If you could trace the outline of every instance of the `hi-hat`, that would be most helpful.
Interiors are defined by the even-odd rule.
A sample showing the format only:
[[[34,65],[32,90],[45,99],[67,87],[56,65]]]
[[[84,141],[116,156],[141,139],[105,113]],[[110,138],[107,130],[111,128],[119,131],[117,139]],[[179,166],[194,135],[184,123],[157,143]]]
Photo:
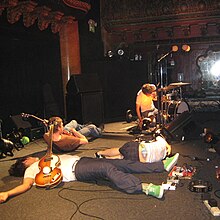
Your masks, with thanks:
[[[172,87],[173,86],[176,87],[174,86],[178,87],[192,84],[190,83],[182,82],[178,82],[176,83],[172,83],[168,85]]]

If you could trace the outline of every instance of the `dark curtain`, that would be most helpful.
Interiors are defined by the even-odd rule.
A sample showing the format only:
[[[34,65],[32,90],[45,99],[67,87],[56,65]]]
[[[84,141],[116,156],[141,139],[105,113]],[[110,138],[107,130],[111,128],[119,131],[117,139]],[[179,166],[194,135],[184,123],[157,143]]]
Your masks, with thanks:
[[[52,34],[49,30],[42,32],[36,28],[28,29],[21,26],[16,26],[16,31],[13,25],[1,29],[0,44],[0,86],[1,90],[0,95],[0,118],[3,122],[3,131],[8,132],[13,126],[11,123],[10,116],[19,114],[23,112],[36,115],[39,117],[47,117],[51,116],[49,111],[45,116],[46,109],[51,107],[47,105],[53,105],[56,112],[50,113],[53,114],[58,114],[62,117],[63,108],[62,79],[60,58],[59,37],[60,36]],[[50,89],[49,93],[45,89],[45,85],[49,85]],[[52,102],[48,101],[49,97],[52,97]]]

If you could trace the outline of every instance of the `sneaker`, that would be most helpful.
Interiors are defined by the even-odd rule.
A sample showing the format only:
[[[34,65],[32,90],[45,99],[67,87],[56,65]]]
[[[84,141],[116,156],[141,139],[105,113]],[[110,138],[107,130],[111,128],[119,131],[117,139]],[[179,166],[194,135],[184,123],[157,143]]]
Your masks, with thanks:
[[[179,157],[179,153],[177,153],[172,157],[168,158],[168,157],[163,161],[164,163],[164,168],[168,173],[174,166],[174,164],[175,166]]]
[[[163,197],[164,189],[161,185],[155,185],[151,183],[150,183],[145,190],[146,195],[149,195],[157,198],[161,198]]]

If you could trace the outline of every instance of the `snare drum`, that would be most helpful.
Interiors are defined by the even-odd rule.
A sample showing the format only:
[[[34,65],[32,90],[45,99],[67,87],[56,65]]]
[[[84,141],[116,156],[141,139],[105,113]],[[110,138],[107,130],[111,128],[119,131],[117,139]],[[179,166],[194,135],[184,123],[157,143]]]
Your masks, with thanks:
[[[189,112],[190,110],[188,103],[184,101],[172,101],[174,102],[170,102],[168,106],[167,113],[170,120],[172,120],[176,118],[177,116],[186,111]]]

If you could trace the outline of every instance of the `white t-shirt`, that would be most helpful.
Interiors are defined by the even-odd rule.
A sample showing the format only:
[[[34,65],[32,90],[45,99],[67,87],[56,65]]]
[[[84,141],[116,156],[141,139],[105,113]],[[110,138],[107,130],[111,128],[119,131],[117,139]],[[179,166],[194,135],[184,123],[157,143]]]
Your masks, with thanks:
[[[140,143],[141,149],[142,154],[145,159],[145,155],[146,157],[146,162],[150,162],[149,163],[160,161],[163,160],[166,156],[167,151],[166,148],[167,143],[165,139],[160,136],[157,136],[155,141],[149,142],[145,142],[143,141]]]
[[[61,170],[63,176],[63,180],[61,181],[66,182],[75,181],[76,179],[73,168],[76,168],[72,166],[76,163],[75,162],[77,161],[81,158],[77,156],[68,155],[64,154],[65,155],[59,155],[60,161],[61,161],[61,165],[59,167]],[[40,171],[39,167],[38,166],[39,161],[36,162],[31,165],[31,166],[26,169],[24,176],[24,178],[30,178],[35,179],[36,173],[37,175]]]

